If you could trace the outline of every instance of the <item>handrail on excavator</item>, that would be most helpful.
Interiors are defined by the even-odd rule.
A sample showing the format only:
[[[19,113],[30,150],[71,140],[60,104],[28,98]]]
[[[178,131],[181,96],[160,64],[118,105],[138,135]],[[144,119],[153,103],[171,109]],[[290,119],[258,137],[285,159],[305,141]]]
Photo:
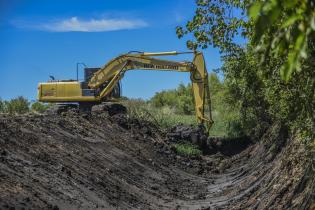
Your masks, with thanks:
[[[174,55],[187,54],[191,54],[195,53],[194,51],[180,52],[175,51],[163,52],[150,52],[134,51],[130,51],[126,54],[134,54],[144,56],[163,56]]]

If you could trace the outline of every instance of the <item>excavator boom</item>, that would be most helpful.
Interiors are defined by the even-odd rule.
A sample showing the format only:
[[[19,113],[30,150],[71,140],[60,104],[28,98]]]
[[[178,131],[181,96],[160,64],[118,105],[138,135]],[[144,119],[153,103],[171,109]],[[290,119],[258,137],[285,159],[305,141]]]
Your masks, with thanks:
[[[90,88],[97,88],[107,81],[112,78],[121,70],[125,71],[134,69],[149,70],[173,71],[184,72],[188,72],[192,71],[192,66],[190,62],[179,62],[161,59],[154,58],[148,56],[152,56],[173,55],[177,55],[177,52],[166,52],[165,54],[159,53],[148,53],[126,54],[122,55],[115,58],[110,61],[103,67],[93,75],[88,84]]]

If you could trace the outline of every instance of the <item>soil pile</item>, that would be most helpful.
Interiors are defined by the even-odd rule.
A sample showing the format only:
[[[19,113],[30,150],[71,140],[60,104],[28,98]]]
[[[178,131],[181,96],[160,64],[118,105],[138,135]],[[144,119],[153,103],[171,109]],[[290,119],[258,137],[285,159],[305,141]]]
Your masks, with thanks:
[[[178,125],[168,130],[166,135],[168,142],[177,143],[184,143],[188,142],[198,146],[202,151],[204,155],[214,154],[219,152],[224,155],[231,156],[239,153],[245,149],[251,144],[253,143],[250,138],[246,136],[233,138],[215,137],[208,137],[207,132],[205,127],[201,125],[195,128],[191,126],[185,125]]]
[[[118,112],[104,113],[96,110],[92,115],[84,115],[71,111],[60,114],[8,116],[4,115],[0,116],[0,209],[144,209],[289,209],[308,209],[314,201],[315,178],[310,153],[294,138],[290,139],[282,132],[280,124],[269,129],[258,144],[244,143],[237,152],[224,153],[235,146],[223,146],[214,139],[204,139],[202,132],[194,131],[196,136],[186,134],[198,142],[208,143],[209,152],[205,155],[188,157],[176,154],[171,145],[178,138],[178,130],[165,134],[152,124],[128,118],[126,114]]]

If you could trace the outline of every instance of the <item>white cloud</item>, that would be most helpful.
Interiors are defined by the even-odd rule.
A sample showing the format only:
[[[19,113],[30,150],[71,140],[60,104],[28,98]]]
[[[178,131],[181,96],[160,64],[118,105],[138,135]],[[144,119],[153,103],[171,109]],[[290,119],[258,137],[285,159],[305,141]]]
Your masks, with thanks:
[[[148,25],[145,21],[141,20],[119,19],[96,19],[84,20],[80,20],[76,17],[70,17],[72,18],[59,21],[43,24],[31,25],[27,25],[23,24],[22,28],[30,28],[40,30],[56,32],[95,32],[114,31],[128,29],[133,29],[145,27]]]

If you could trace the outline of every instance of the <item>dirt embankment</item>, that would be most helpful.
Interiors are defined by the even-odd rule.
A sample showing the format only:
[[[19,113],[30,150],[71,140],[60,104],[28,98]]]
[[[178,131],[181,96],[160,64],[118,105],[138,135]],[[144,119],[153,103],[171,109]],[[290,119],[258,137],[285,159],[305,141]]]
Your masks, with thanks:
[[[104,114],[80,115],[71,111],[60,115],[46,115],[0,116],[0,209],[143,209],[290,209],[308,209],[314,202],[315,176],[311,154],[294,138],[290,139],[283,133],[280,125],[275,125],[267,131],[260,143],[246,145],[246,146],[222,144],[215,140],[208,141],[209,150],[206,155],[187,157],[176,154],[170,145],[183,131],[171,131],[172,135],[166,135],[153,125],[129,119],[123,114]],[[191,135],[187,137],[200,142],[202,134],[196,137]],[[235,148],[238,152],[225,153],[226,148]]]

